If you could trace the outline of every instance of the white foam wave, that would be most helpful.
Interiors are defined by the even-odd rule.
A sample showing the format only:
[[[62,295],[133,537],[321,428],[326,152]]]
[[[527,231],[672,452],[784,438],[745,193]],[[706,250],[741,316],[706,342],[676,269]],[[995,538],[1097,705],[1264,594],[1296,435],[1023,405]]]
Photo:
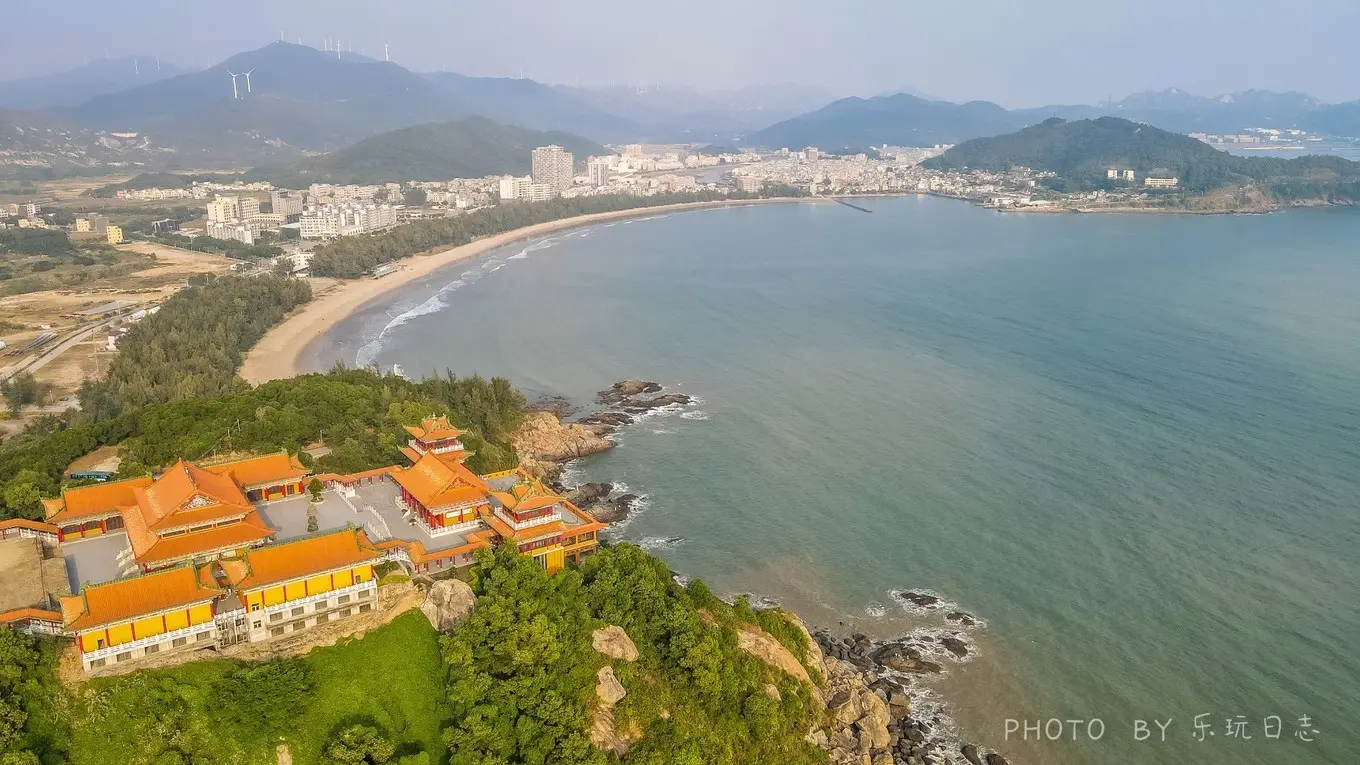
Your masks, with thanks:
[[[355,362],[358,367],[367,367],[375,363],[378,355],[384,346],[388,333],[418,317],[438,312],[448,307],[447,297],[468,283],[462,278],[456,279],[445,285],[429,298],[415,306],[400,313],[390,319],[373,339],[361,346],[357,352]]]
[[[676,430],[661,428],[651,430],[651,433],[659,435],[674,434]]]
[[[685,542],[684,538],[680,537],[649,537],[636,542],[637,546],[645,550],[650,551],[668,550],[676,548]]]
[[[528,244],[517,253],[506,258],[508,260],[522,260],[527,259],[529,253],[547,249],[557,244],[560,240],[553,238],[547,238]]]
[[[710,416],[706,412],[699,410],[692,411],[681,412],[680,417],[687,420],[704,421],[710,419]]]
[[[865,606],[864,611],[867,616],[877,619],[886,616],[886,607],[879,603],[873,603]]]
[[[905,612],[920,616],[924,616],[942,612],[946,609],[955,610],[959,608],[957,604],[950,601],[940,594],[928,589],[915,588],[908,590],[890,590],[889,595]],[[909,592],[935,598],[934,602],[921,605],[912,602],[905,597]]]
[[[564,487],[571,489],[577,488],[585,482],[585,476],[579,465],[579,460],[573,460],[565,463],[558,479]]]

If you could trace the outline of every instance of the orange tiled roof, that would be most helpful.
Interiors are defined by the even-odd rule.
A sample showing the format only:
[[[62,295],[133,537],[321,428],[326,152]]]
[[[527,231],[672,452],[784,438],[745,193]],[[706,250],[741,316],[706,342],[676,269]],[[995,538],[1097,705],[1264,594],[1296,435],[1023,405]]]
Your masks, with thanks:
[[[247,514],[254,508],[231,477],[214,473],[181,460],[169,469],[147,488],[135,490],[136,502],[147,527],[153,531],[212,522]]]
[[[537,480],[527,480],[515,484],[505,491],[492,492],[492,496],[504,507],[509,511],[520,512],[537,509],[555,504],[563,500],[561,496],[552,491]]]
[[[131,511],[124,514],[126,530],[136,559],[139,563],[149,564],[180,559],[229,548],[243,547],[273,536],[276,532],[268,526],[258,512],[251,509],[241,521],[201,531],[161,537],[145,525],[145,520],[141,513]]]
[[[78,630],[130,619],[139,616],[191,605],[212,599],[221,593],[220,589],[205,587],[201,584],[192,565],[176,568],[86,588],[78,595],[60,599],[66,629]]]
[[[416,439],[423,441],[434,441],[458,438],[464,431],[457,429],[450,424],[445,416],[425,418],[419,426],[405,426],[405,430]]]
[[[458,462],[443,460],[432,454],[425,454],[410,468],[392,473],[394,480],[425,506],[430,509],[475,501],[484,498],[488,491],[486,484],[477,476]]]
[[[353,529],[344,529],[332,533],[285,543],[272,545],[247,551],[244,559],[248,572],[238,580],[232,580],[238,589],[244,590],[319,574],[323,572],[373,561],[380,557],[380,553],[367,544],[360,541],[358,533]]]
[[[230,475],[238,484],[248,489],[253,487],[299,479],[307,475],[309,471],[293,456],[284,451],[279,453],[247,458],[203,467],[204,470],[221,475]]]
[[[59,530],[57,526],[51,524],[23,519],[9,519],[0,521],[0,530],[15,528],[26,528],[35,532],[56,534]]]
[[[63,614],[45,609],[31,608],[21,608],[0,614],[0,624],[8,624],[27,619],[55,622],[63,622]]]
[[[69,521],[92,516],[102,516],[117,512],[119,508],[136,504],[135,493],[136,489],[144,489],[152,484],[151,477],[138,477],[124,480],[100,483],[64,490],[60,499],[43,501],[47,511],[47,520],[51,522]]]

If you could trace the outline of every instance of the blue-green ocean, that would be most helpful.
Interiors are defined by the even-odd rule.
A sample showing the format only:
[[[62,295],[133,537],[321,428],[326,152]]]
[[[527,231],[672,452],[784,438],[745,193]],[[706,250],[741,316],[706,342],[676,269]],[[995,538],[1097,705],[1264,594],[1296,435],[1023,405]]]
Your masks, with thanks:
[[[508,248],[418,282],[342,322],[307,354],[308,364],[401,364],[413,377],[433,370],[508,376],[529,395],[564,395],[583,405],[618,379],[642,377],[700,398],[694,406],[623,429],[618,447],[575,468],[583,479],[620,481],[648,501],[615,537],[641,542],[682,573],[705,578],[717,592],[752,592],[776,598],[816,623],[890,634],[916,623],[892,593],[926,587],[987,621],[975,636],[981,657],[951,669],[941,685],[965,734],[1028,763],[1352,763],[1360,760],[1360,214],[1346,210],[1308,210],[1264,216],[1003,215],[950,200],[912,197],[863,201],[871,215],[836,204],[788,204],[689,212],[597,225]],[[1005,738],[1006,720],[1103,720],[1101,740],[1028,743]],[[1136,740],[1136,720],[1147,720],[1151,738]]]

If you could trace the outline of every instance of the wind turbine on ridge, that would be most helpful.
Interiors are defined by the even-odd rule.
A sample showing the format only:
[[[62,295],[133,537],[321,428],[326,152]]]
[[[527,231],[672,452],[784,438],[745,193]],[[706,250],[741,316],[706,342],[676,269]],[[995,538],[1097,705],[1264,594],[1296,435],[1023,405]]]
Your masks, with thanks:
[[[239,93],[237,85],[237,80],[238,74],[227,70],[232,77],[233,95],[233,99],[239,99]]]
[[[255,69],[252,69],[243,74],[247,82],[247,93],[250,94],[251,92],[251,75]]]

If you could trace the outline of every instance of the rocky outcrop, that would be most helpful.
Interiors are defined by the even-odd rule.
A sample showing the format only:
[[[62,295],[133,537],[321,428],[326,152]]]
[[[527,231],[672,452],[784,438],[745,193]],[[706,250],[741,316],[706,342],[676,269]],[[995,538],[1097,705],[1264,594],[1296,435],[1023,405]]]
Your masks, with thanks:
[[[611,625],[594,630],[592,634],[592,647],[598,652],[611,658],[631,662],[637,661],[639,654],[636,646],[623,629],[616,625]]]
[[[441,632],[449,630],[464,620],[476,609],[476,597],[469,585],[457,579],[446,579],[434,582],[427,593],[424,601],[420,606],[421,611],[435,628]]]
[[[628,398],[644,394],[656,393],[662,391],[662,386],[655,382],[632,379],[617,382],[608,390],[598,392],[597,401],[602,404],[610,405],[622,402]]]
[[[626,755],[631,743],[630,738],[621,734],[616,729],[612,708],[626,696],[626,690],[613,672],[612,667],[606,665],[597,672],[597,682],[596,691],[597,703],[592,711],[592,722],[589,734],[590,741],[596,748],[607,751],[611,751],[620,756]]]
[[[577,424],[589,426],[598,426],[613,429],[634,423],[635,419],[631,416],[621,412],[607,411],[592,414],[580,419]]]
[[[826,727],[812,732],[807,740],[827,749],[835,765],[964,765],[1007,765],[1007,760],[996,752],[985,753],[975,745],[951,738],[941,710],[926,700],[919,711],[913,701],[921,679],[943,670],[940,664],[924,657],[929,653],[930,657],[962,662],[970,650],[962,632],[923,630],[891,641],[877,642],[862,633],[840,638],[821,630],[811,634],[826,669]],[[934,595],[916,593],[924,603],[914,605],[929,606]]]
[[[637,494],[628,493],[615,498],[595,503],[586,509],[599,521],[607,523],[615,523],[626,519],[636,507],[636,503],[641,499]]]
[[[831,756],[831,761],[837,765],[861,765],[866,762],[890,765],[893,761],[892,748],[894,741],[890,728],[894,721],[890,708],[884,699],[870,686],[869,677],[852,664],[833,658],[827,658],[822,665],[827,669],[826,682],[826,705],[828,723],[826,729],[814,732],[808,739],[826,748]]]
[[[912,646],[898,643],[894,643],[883,646],[872,654],[873,661],[883,666],[900,672],[913,674],[928,673],[938,673],[943,670],[940,664],[924,659],[920,650]]]
[[[613,491],[613,484],[602,482],[593,482],[580,485],[567,494],[568,500],[579,507],[585,508],[609,496]]]
[[[614,444],[597,428],[578,424],[564,425],[558,416],[549,412],[529,412],[511,440],[524,468],[535,475],[552,479],[561,471],[560,463],[612,449]]]
[[[769,634],[757,627],[747,625],[741,628],[738,633],[738,644],[741,649],[772,666],[782,670],[811,685],[811,679],[806,669],[793,654]]]
[[[608,708],[612,708],[626,696],[626,690],[618,679],[611,666],[606,665],[597,672],[597,678],[596,695],[601,705]]]

